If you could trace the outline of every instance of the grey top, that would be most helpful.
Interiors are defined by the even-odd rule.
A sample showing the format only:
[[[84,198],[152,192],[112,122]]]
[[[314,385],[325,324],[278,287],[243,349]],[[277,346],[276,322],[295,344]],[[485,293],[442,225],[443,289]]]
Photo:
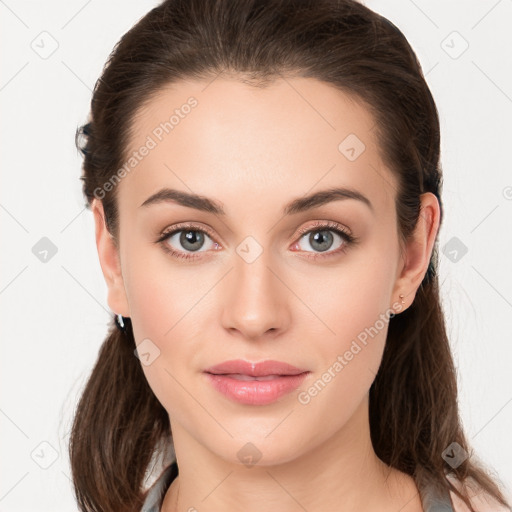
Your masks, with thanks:
[[[160,512],[161,506],[165,495],[172,482],[178,474],[178,469],[176,461],[167,467],[150,487],[144,503],[140,512]]]
[[[160,512],[161,506],[165,495],[172,482],[178,474],[178,468],[175,461],[164,470],[161,474],[154,482],[148,490],[148,494],[140,512]],[[416,482],[420,492],[420,496],[424,512],[454,512],[453,505],[449,493],[442,495],[437,494],[431,487]]]

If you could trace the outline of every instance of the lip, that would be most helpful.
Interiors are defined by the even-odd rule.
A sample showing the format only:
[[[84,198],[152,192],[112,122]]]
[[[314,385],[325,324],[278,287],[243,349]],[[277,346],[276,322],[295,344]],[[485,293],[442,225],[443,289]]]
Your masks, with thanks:
[[[297,388],[310,372],[282,362],[269,360],[258,363],[253,363],[241,360],[230,360],[209,368],[204,371],[207,378],[216,390],[233,400],[239,403],[251,405],[266,405],[272,403]]]
[[[256,377],[272,375],[297,375],[306,372],[307,370],[298,368],[287,363],[273,360],[268,360],[257,363],[253,363],[243,360],[229,360],[206,369],[205,372],[213,374],[238,374]]]

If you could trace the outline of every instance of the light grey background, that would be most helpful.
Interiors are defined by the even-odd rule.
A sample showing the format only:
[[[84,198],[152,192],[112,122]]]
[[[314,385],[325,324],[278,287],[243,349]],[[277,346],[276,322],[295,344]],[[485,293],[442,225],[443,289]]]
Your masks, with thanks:
[[[79,177],[81,160],[74,147],[74,130],[87,119],[91,91],[113,46],[125,31],[155,5],[156,1],[55,0],[51,2],[0,0],[2,70],[0,85],[2,151],[0,213],[4,249],[0,253],[0,304],[2,345],[0,417],[1,433],[0,511],[76,511],[71,486],[67,446],[71,418],[79,393],[96,359],[98,350],[105,336],[110,313],[106,300],[106,289],[97,256],[92,215],[84,206]],[[507,485],[506,495],[512,500],[512,383],[511,374],[512,338],[510,332],[512,309],[512,169],[510,151],[512,140],[512,1],[370,0],[364,4],[387,17],[401,29],[418,55],[440,113],[444,178],[443,201],[446,215],[440,233],[442,295],[458,374],[462,419],[476,455]],[[39,242],[46,236],[58,251],[43,263]]]

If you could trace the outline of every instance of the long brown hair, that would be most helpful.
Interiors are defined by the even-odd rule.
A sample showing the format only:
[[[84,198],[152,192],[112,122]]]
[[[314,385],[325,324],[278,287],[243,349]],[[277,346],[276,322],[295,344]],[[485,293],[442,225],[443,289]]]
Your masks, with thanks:
[[[117,242],[119,230],[115,187],[103,187],[127,160],[127,146],[135,112],[165,85],[185,78],[212,79],[222,72],[261,89],[280,76],[311,77],[332,85],[362,102],[373,113],[382,160],[398,177],[396,204],[400,242],[404,243],[413,231],[420,213],[420,193],[433,192],[441,204],[440,129],[437,109],[415,54],[400,30],[390,21],[353,0],[166,0],[147,14],[117,43],[93,91],[90,120],[76,131],[76,143],[83,155],[83,191],[89,208],[94,197],[102,200],[108,230]],[[410,308],[391,319],[382,363],[370,390],[370,433],[376,455],[385,463],[408,474],[428,479],[438,490],[455,492],[473,511],[466,486],[457,489],[447,477],[447,473],[468,486],[472,480],[503,505],[509,506],[489,472],[473,458],[459,419],[456,375],[440,301],[437,268],[437,242],[428,270]],[[129,323],[126,335],[118,331],[113,321],[76,409],[69,445],[73,484],[81,511],[139,511],[145,498],[143,482],[147,466],[160,441],[172,439],[168,415],[149,387],[138,359],[134,356],[135,340]],[[470,456],[455,468],[449,466],[441,454],[455,441]]]

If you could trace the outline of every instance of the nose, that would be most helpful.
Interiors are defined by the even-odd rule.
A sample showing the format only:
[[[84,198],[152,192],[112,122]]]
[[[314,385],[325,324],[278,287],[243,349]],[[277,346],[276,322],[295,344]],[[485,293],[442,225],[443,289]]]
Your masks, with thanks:
[[[284,280],[275,264],[271,262],[265,251],[256,260],[249,263],[241,257],[236,256],[234,267],[223,284],[223,310],[222,325],[232,334],[236,332],[240,337],[252,340],[257,340],[266,337],[272,338],[287,329],[290,321],[289,300],[291,293],[283,283]]]

